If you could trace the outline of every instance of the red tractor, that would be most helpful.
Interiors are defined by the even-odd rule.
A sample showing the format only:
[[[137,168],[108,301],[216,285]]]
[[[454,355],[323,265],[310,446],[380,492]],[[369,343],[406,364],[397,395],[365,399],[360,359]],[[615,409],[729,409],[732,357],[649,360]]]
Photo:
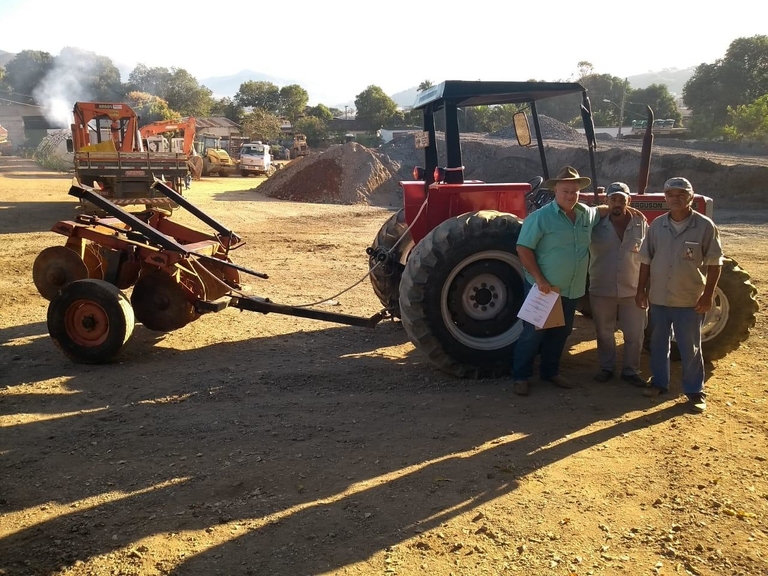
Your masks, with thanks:
[[[424,132],[416,138],[416,145],[425,149],[425,165],[414,170],[414,180],[401,182],[405,205],[384,224],[368,250],[373,289],[390,315],[400,317],[411,342],[440,369],[453,375],[474,377],[499,375],[508,372],[514,346],[523,328],[517,314],[523,301],[523,268],[516,252],[516,242],[524,217],[553,199],[553,194],[541,186],[550,175],[536,102],[549,98],[580,94],[582,115],[588,144],[594,203],[601,202],[595,158],[596,141],[587,89],[576,83],[447,81],[421,92],[414,108],[423,111]],[[542,170],[523,183],[492,183],[465,179],[460,138],[458,112],[470,106],[488,106],[514,103],[520,109],[513,122],[519,146],[533,146],[528,117],[533,121]],[[703,331],[703,344],[707,359],[720,358],[747,338],[757,310],[756,291],[747,274],[731,259],[726,259],[712,311],[707,314]],[[649,129],[644,142],[637,195],[632,196],[632,205],[645,213],[649,220],[666,212],[663,193],[646,193],[653,136]],[[444,114],[444,155],[439,155],[435,115]],[[712,200],[697,194],[693,208],[712,217]]]

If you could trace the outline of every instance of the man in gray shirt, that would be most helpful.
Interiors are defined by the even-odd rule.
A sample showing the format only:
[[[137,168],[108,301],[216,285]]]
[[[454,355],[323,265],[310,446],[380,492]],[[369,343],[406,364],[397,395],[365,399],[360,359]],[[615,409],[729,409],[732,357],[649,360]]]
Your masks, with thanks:
[[[667,392],[670,378],[670,344],[673,330],[682,361],[682,388],[694,413],[706,410],[704,387],[704,364],[701,349],[701,328],[705,314],[713,306],[714,292],[721,273],[723,255],[718,230],[712,220],[692,209],[694,193],[691,183],[686,178],[676,177],[665,182],[664,193],[670,212],[655,219],[650,226],[640,252],[641,263],[636,299],[637,306],[644,309],[650,305],[652,332],[650,349],[652,376],[649,387],[645,389],[644,395],[652,397]]]
[[[606,199],[610,212],[593,228],[590,247],[589,286],[590,307],[596,330],[598,358],[600,369],[594,377],[597,382],[605,382],[613,378],[616,365],[616,349],[615,332],[617,324],[623,335],[624,349],[621,378],[636,386],[645,387],[647,382],[638,374],[648,312],[635,304],[640,266],[639,252],[648,227],[647,221],[641,213],[632,214],[627,210],[631,202],[629,186],[622,182],[613,182],[606,190]]]

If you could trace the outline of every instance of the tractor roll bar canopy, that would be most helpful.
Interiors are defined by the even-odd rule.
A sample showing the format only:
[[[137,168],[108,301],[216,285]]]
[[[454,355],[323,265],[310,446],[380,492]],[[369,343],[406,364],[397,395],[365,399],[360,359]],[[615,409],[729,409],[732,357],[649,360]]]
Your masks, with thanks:
[[[449,103],[459,107],[533,102],[542,99],[576,93],[585,93],[585,88],[578,83],[540,82],[468,81],[448,80],[427,89],[418,94],[413,109],[421,109],[430,104],[433,112],[439,110]]]
[[[413,108],[423,110],[424,131],[428,133],[429,137],[425,150],[424,182],[427,189],[434,181],[433,173],[438,164],[438,157],[434,114],[444,108],[445,114],[446,169],[446,183],[459,184],[463,183],[463,169],[459,131],[458,110],[463,107],[508,104],[529,104],[533,120],[542,167],[542,174],[546,180],[549,174],[536,105],[538,100],[571,94],[581,94],[582,104],[582,116],[586,124],[592,125],[591,110],[586,90],[580,83],[546,82],[468,81],[446,80],[419,93]],[[590,144],[590,161],[594,167],[593,148]]]

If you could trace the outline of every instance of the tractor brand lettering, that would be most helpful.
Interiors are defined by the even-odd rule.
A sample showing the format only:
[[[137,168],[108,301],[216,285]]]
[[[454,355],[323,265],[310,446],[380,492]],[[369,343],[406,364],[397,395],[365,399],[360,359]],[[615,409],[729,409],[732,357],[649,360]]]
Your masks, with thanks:
[[[665,209],[666,207],[664,202],[632,202],[631,206],[639,210],[654,210]]]
[[[97,109],[119,110],[123,108],[121,104],[107,104],[97,103],[95,106],[96,110]]]

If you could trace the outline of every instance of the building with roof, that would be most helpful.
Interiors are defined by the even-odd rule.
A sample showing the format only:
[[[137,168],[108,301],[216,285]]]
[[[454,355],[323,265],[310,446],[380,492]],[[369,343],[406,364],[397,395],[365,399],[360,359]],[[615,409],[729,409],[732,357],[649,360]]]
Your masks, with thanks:
[[[48,130],[62,127],[52,124],[45,116],[45,111],[39,106],[16,102],[0,98],[0,123],[8,132],[8,138],[14,151],[19,146],[36,147],[47,134]]]

